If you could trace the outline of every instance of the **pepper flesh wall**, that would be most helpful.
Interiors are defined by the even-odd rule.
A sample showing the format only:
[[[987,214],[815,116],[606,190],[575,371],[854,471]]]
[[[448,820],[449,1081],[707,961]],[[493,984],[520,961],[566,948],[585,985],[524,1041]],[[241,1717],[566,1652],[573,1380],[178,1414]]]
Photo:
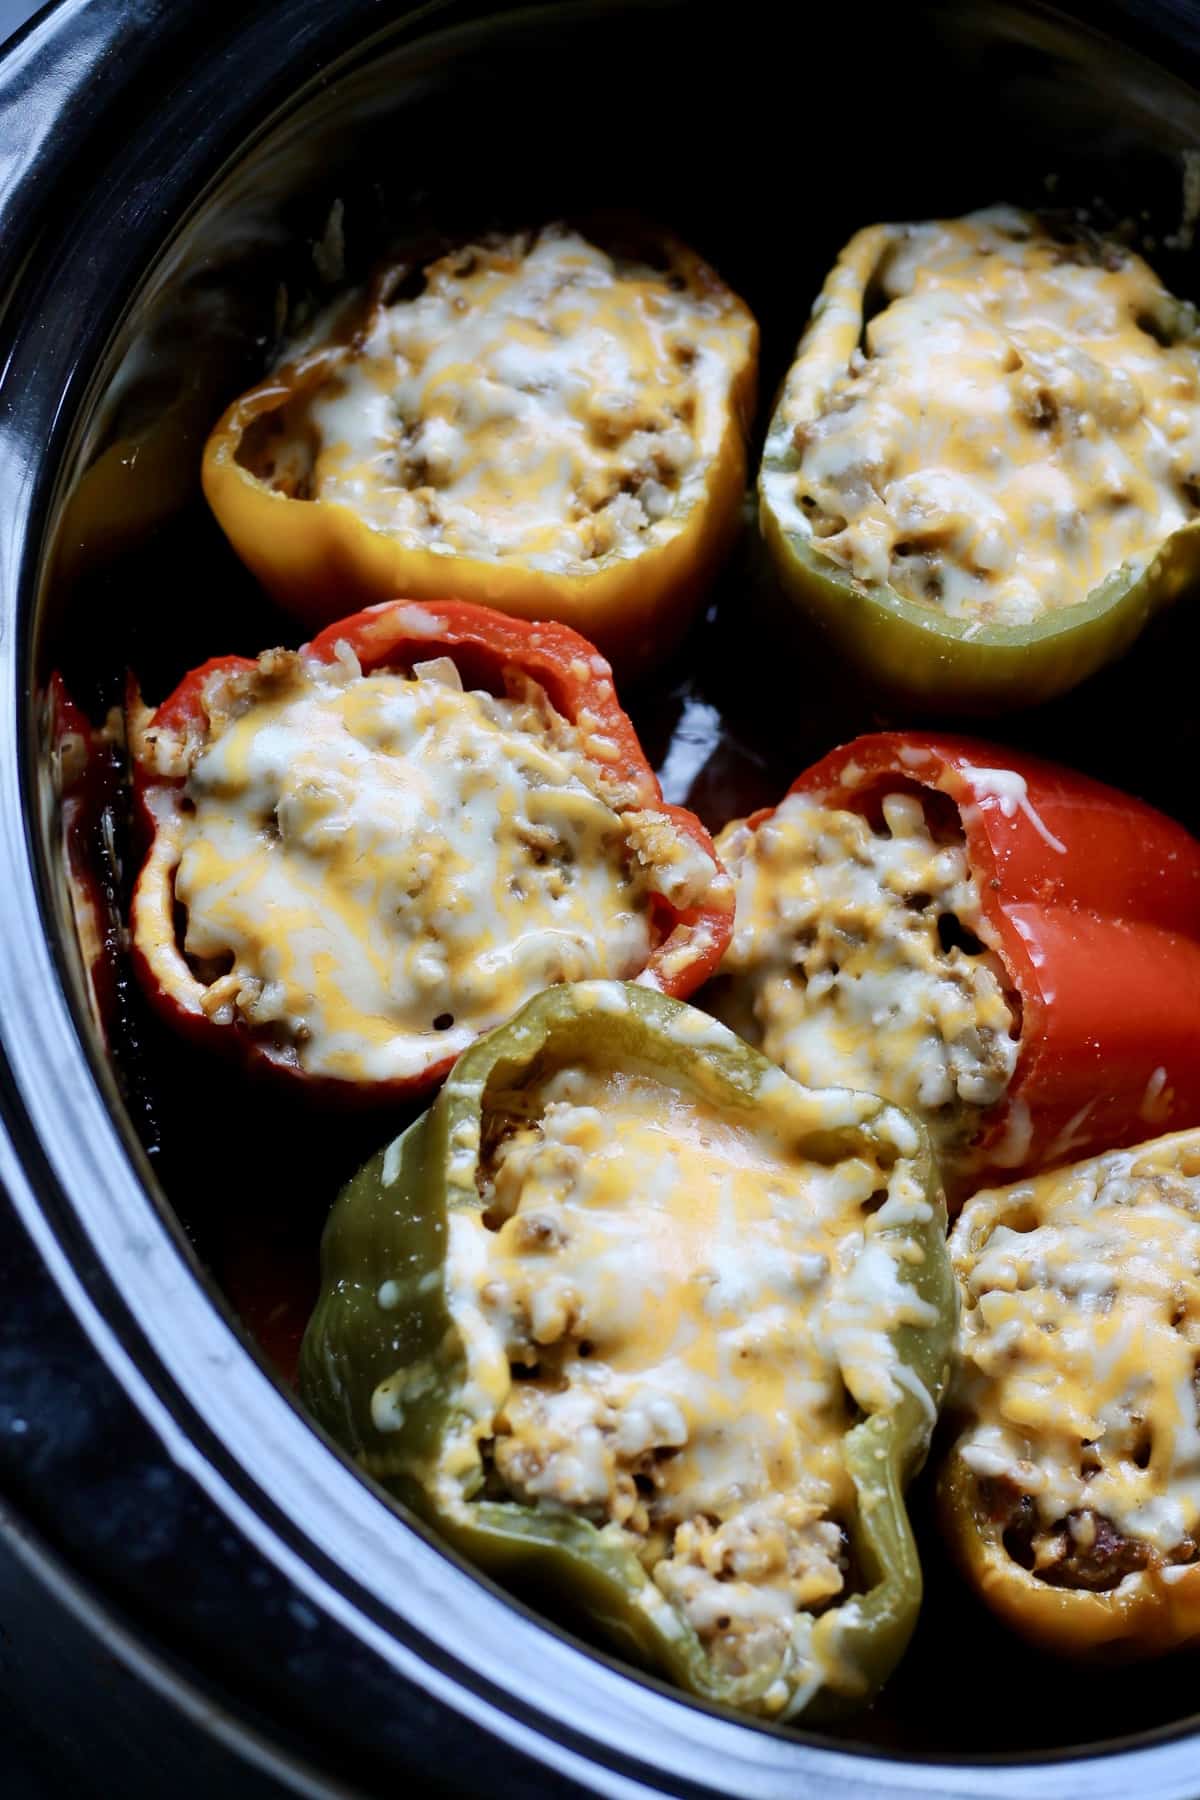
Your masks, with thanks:
[[[623,1645],[695,1693],[776,1719],[863,1703],[901,1655],[920,1602],[920,1574],[901,1491],[923,1457],[944,1384],[955,1303],[944,1247],[944,1210],[922,1131],[907,1115],[868,1096],[803,1090],[706,1016],[632,984],[592,982],[547,991],[462,1058],[433,1110],[363,1170],[338,1201],[324,1240],[322,1296],[305,1341],[300,1385],[309,1407],[371,1472],[488,1570],[534,1564]]]

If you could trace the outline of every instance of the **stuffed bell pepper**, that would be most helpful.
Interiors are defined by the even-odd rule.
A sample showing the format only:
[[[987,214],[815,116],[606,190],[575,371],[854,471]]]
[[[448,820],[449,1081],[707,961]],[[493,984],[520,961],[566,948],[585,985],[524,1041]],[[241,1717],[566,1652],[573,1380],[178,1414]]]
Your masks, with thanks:
[[[973,1587],[1007,1624],[1041,1647],[1067,1656],[1142,1656],[1168,1651],[1200,1636],[1200,1131],[1190,1130],[1066,1168],[1024,1184],[977,1194],[965,1207],[950,1241],[964,1303],[956,1408],[962,1427],[940,1475],[940,1498],[946,1536]]]
[[[855,739],[801,775],[779,807],[725,827],[717,844],[738,891],[735,935],[705,1004],[799,1080],[811,1085],[839,1083],[876,1092],[920,1114],[931,1133],[952,1200],[989,1171],[1029,1171],[1141,1138],[1149,1130],[1200,1124],[1200,846],[1184,828],[1139,801],[1064,768],[997,746],[949,736],[882,734]]]
[[[1127,649],[1152,614],[1200,582],[1200,337],[1193,308],[1171,297],[1142,259],[1118,243],[1078,229],[1055,231],[1013,208],[996,208],[953,221],[869,227],[852,238],[829,276],[784,387],[767,439],[760,481],[761,523],[782,587],[858,667],[910,700],[961,710],[1000,710],[1060,694]]]
[[[322,318],[263,383],[234,402],[212,433],[205,455],[203,484],[212,508],[239,555],[279,602],[311,626],[329,621],[332,596],[364,605],[405,593],[419,599],[464,598],[525,617],[564,619],[628,669],[664,653],[679,637],[736,532],[746,470],[745,438],[754,404],[758,328],[746,308],[696,255],[671,237],[637,229],[628,254],[609,252],[562,225],[462,246],[426,267],[422,291],[410,299],[395,292],[410,269],[398,269]]]
[[[861,1093],[804,1091],[704,1014],[631,984],[595,982],[551,989],[462,1057],[431,1110],[360,1172],[337,1202],[324,1241],[322,1295],[302,1348],[301,1393],[317,1418],[368,1470],[485,1570],[556,1585],[606,1640],[705,1698],[778,1719],[867,1701],[902,1653],[918,1608],[922,1581],[902,1489],[923,1457],[946,1378],[956,1305],[943,1234],[946,1216],[924,1132],[900,1110]]]
[[[589,977],[637,978],[673,994],[686,995],[716,966],[731,929],[733,894],[704,829],[690,813],[667,805],[615,694],[609,668],[586,641],[559,624],[534,625],[466,604],[391,603],[337,623],[300,651],[215,659],[192,672],[154,712],[134,701],[129,717],[136,792],[148,845],[131,906],[133,961],[152,1001],[178,1030],[337,1097],[393,1098],[431,1086],[473,1040],[551,982]]]

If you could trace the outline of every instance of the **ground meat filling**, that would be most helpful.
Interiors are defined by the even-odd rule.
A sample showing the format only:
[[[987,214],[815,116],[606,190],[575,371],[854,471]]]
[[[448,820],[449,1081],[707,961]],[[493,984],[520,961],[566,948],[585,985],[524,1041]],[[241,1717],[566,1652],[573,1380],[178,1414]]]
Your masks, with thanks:
[[[665,1600],[690,1625],[724,1676],[763,1678],[769,1709],[780,1710],[813,1679],[809,1639],[816,1616],[852,1590],[845,1523],[854,1493],[843,1457],[843,1438],[864,1411],[897,1396],[890,1332],[901,1318],[928,1324],[928,1309],[900,1284],[889,1240],[871,1241],[881,1201],[914,1185],[902,1162],[884,1170],[868,1153],[833,1168],[804,1161],[767,1127],[760,1134],[645,1074],[565,1069],[530,1094],[504,1097],[482,1148],[483,1219],[453,1216],[449,1260],[452,1305],[472,1346],[487,1341],[507,1369],[482,1447],[487,1493],[553,1511],[565,1508],[624,1536]]]
[[[1145,1543],[1122,1534],[1109,1519],[1086,1508],[1078,1509],[1047,1527],[1039,1523],[1035,1501],[1009,1482],[987,1481],[981,1483],[981,1500],[992,1520],[1002,1526],[1004,1546],[1011,1558],[1050,1586],[1098,1592],[1113,1591],[1131,1572],[1162,1565],[1163,1559]],[[1198,1546],[1186,1539],[1166,1559],[1171,1565],[1194,1561]]]
[[[735,932],[718,980],[706,991],[710,1009],[799,1081],[812,1086],[843,1085],[874,1092],[923,1116],[942,1158],[965,1157],[986,1113],[1002,1100],[1015,1069],[1020,1042],[1002,966],[982,940],[987,930],[957,821],[934,820],[914,794],[886,795],[877,828],[860,814],[827,808],[808,796],[792,794],[756,829],[735,822],[720,834],[717,851],[734,878],[737,900]]]
[[[1005,1547],[1016,1562],[1050,1585],[1106,1593],[1140,1571],[1194,1562],[1200,1550],[1200,1167],[1172,1167],[1171,1139],[1093,1160],[1016,1189],[980,1194],[966,1205],[950,1241],[964,1297],[958,1403],[969,1420],[954,1451],[975,1479],[980,1507],[1001,1529]]]

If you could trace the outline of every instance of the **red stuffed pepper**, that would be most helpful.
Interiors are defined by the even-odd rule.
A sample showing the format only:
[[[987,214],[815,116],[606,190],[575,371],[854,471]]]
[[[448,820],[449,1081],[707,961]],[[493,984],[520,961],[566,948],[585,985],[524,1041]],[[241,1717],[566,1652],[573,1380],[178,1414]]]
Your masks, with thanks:
[[[802,1081],[867,1087],[923,1114],[953,1193],[990,1175],[1031,1171],[1200,1121],[1200,845],[1179,825],[1143,803],[1081,775],[1012,750],[952,736],[887,733],[856,739],[799,776],[782,805],[725,828],[717,843],[738,888],[738,927],[712,995],[714,1009]]]
[[[304,649],[216,659],[193,671],[153,713],[133,702],[129,727],[138,806],[150,840],[132,903],[134,965],[155,1006],[180,1031],[335,1096],[392,1098],[431,1087],[468,1044],[550,983],[599,975],[638,980],[681,998],[716,967],[730,934],[734,896],[708,835],[694,815],[667,804],[614,690],[608,664],[569,627],[520,621],[471,604],[391,602],[332,625]]]

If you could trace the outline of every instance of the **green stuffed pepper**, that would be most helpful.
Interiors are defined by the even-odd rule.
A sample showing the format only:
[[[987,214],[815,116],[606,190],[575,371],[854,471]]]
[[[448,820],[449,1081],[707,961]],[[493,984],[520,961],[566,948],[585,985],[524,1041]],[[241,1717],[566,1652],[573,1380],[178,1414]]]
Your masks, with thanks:
[[[594,981],[548,990],[461,1057],[433,1107],[352,1180],[336,1204],[324,1241],[322,1294],[304,1341],[300,1388],[310,1410],[364,1468],[488,1573],[531,1577],[560,1590],[612,1646],[701,1697],[776,1719],[839,1710],[870,1698],[902,1654],[920,1605],[921,1574],[902,1495],[925,1452],[946,1379],[956,1300],[944,1242],[945,1212],[924,1133],[909,1115],[868,1095],[803,1089],[705,1015],[638,985]]]
[[[1058,230],[1011,208],[998,207],[953,221],[868,227],[851,239],[827,280],[784,386],[767,438],[759,485],[761,525],[783,593],[860,671],[903,701],[957,711],[996,712],[1061,694],[1128,649],[1150,618],[1200,579],[1200,340],[1194,309],[1170,296],[1144,261],[1124,246],[1078,229]]]

